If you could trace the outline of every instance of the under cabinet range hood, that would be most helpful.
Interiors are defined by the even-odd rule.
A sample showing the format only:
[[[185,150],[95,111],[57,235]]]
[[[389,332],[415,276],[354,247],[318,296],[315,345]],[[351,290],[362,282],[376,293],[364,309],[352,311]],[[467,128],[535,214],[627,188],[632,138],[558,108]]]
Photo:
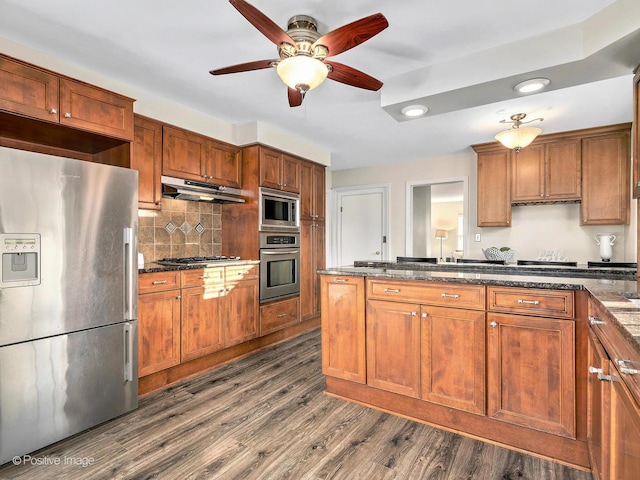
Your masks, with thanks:
[[[162,197],[191,201],[217,203],[243,203],[246,201],[240,196],[241,190],[224,186],[166,176],[161,176],[162,190]]]

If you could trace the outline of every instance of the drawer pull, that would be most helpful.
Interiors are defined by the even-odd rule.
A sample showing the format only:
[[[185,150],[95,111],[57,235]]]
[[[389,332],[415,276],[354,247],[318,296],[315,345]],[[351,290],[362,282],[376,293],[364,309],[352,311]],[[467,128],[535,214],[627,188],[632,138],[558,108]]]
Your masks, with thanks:
[[[421,315],[422,318],[426,318],[428,317],[428,313],[425,312],[424,311]]]
[[[207,275],[203,275],[198,278],[202,279],[207,279],[210,277]]]
[[[160,281],[153,281],[152,284],[155,285],[167,284],[167,280],[164,280]]]
[[[345,279],[333,279],[334,283],[345,283],[348,281]]]
[[[442,292],[441,297],[446,298],[452,298],[456,299],[459,298],[459,294],[451,294],[443,293]]]
[[[591,325],[602,325],[606,324],[606,322],[601,320],[597,317],[593,316],[589,316],[588,318]]]
[[[593,366],[589,366],[588,370],[590,371],[588,372],[592,374],[603,373],[603,371],[601,368],[597,368]]]
[[[610,375],[606,375],[604,374],[602,369],[591,366],[589,366],[589,373],[593,374],[597,374],[597,376],[598,380],[603,381],[614,382],[618,380],[614,376]]]
[[[640,373],[640,370],[633,368],[628,367],[627,365],[628,363],[632,363],[631,360],[616,359],[616,362],[620,368],[621,373],[624,373],[630,375],[635,375]]]
[[[540,302],[537,300],[528,300],[518,299],[517,303],[520,304],[524,304],[539,305]]]
[[[494,321],[493,320],[490,324],[491,327],[495,328],[498,324]]]
[[[277,317],[278,318],[282,318],[288,315],[285,313],[280,313],[282,314],[278,314]]]
[[[182,297],[183,296],[180,295],[176,296],[176,299],[180,300]]]
[[[413,311],[412,313],[411,311],[411,316],[415,316],[413,317],[417,316],[417,312]]]
[[[394,289],[384,288],[384,292],[389,293],[399,293],[400,291],[400,289]]]

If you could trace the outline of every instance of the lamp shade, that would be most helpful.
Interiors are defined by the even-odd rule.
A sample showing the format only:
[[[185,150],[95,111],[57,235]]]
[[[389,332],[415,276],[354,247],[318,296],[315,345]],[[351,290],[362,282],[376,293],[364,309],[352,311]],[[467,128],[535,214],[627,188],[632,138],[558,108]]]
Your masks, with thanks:
[[[506,147],[512,149],[518,149],[523,148],[531,144],[536,137],[543,131],[539,128],[531,127],[520,127],[518,128],[514,128],[501,132],[495,136],[495,139],[502,143]]]
[[[327,65],[317,59],[304,55],[297,55],[283,59],[279,62],[276,68],[277,73],[283,82],[290,88],[306,91],[313,89],[320,85],[326,78],[328,74],[328,70]]]
[[[447,231],[448,230],[442,229],[437,229],[435,234],[435,238],[440,239],[446,239],[448,238]]]

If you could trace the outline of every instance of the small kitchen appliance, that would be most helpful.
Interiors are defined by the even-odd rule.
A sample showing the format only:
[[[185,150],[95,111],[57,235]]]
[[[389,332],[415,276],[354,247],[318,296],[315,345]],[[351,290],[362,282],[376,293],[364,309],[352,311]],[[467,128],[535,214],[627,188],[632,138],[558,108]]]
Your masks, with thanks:
[[[610,233],[600,233],[595,236],[596,243],[600,247],[599,252],[601,258],[603,262],[609,262],[613,256],[612,251],[612,247],[616,238],[616,236]]]

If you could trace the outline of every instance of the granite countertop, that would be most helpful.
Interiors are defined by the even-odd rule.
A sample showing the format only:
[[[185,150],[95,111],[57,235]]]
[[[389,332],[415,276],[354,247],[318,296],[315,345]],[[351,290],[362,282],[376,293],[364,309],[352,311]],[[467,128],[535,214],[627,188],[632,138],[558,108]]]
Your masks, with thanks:
[[[209,267],[220,267],[242,265],[250,265],[259,264],[260,260],[229,260],[212,262],[210,265],[179,265],[181,266],[174,265],[170,266],[166,265],[162,265],[154,262],[145,263],[143,267],[138,269],[139,274],[162,272],[169,271],[199,269]]]
[[[473,264],[473,268],[455,264],[443,265],[430,264],[428,267],[416,264],[397,264],[390,262],[356,262],[356,266],[337,267],[318,270],[319,274],[377,278],[447,282],[533,288],[569,290],[586,290],[611,313],[616,322],[616,327],[640,353],[640,307],[627,298],[640,298],[640,292],[635,276],[635,269],[617,269],[613,272],[606,269],[589,269],[588,275],[575,269],[543,267],[546,271],[539,272],[529,267],[521,268],[498,265],[499,269],[494,265]],[[363,266],[363,264],[372,264],[377,266]],[[622,275],[618,270],[627,270]],[[421,269],[411,269],[416,265]]]

